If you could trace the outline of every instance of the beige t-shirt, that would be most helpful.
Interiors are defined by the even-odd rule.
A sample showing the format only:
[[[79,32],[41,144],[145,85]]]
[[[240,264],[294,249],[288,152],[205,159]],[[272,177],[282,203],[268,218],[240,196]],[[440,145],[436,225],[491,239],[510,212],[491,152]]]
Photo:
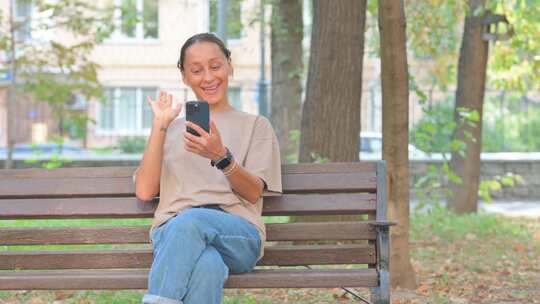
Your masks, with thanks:
[[[262,243],[259,259],[263,256],[266,237],[266,229],[261,217],[263,199],[262,197],[254,204],[242,198],[233,191],[227,179],[221,171],[210,165],[210,160],[185,150],[184,145],[185,118],[181,117],[173,121],[168,128],[164,146],[160,183],[160,201],[155,212],[151,230],[165,222],[179,212],[189,207],[208,204],[219,204],[221,208],[230,213],[240,216],[255,225],[260,235]],[[223,112],[211,113],[211,117],[214,121],[221,136],[222,143],[230,150],[237,163],[254,175],[260,178],[265,182],[267,191],[276,192],[282,192],[280,152],[276,136],[270,123],[265,117],[253,115],[233,109]]]

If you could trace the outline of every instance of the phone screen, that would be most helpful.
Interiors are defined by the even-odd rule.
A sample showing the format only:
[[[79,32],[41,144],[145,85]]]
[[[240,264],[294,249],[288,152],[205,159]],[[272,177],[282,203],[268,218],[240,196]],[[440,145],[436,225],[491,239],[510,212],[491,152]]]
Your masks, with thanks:
[[[198,125],[202,128],[207,132],[209,132],[209,104],[205,101],[187,101],[186,104],[186,121],[189,121]],[[200,134],[193,129],[188,126],[186,131],[196,136],[200,136]]]

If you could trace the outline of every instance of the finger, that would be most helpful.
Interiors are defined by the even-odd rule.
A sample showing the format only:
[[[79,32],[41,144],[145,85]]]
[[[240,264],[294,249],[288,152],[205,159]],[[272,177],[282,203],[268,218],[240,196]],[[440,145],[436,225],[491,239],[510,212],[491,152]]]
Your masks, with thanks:
[[[161,91],[160,90],[159,100],[161,104],[162,102],[162,104],[165,103],[165,92]]]
[[[169,105],[172,105],[173,98],[172,94],[168,94],[168,98],[167,102],[168,100],[167,104]]]
[[[204,146],[204,139],[203,139],[200,137],[194,135],[188,132],[184,132],[184,139],[188,142],[195,144]]]
[[[192,143],[186,142],[185,145],[186,148],[196,151],[199,151],[200,150],[198,146]]]
[[[147,96],[147,102],[151,109],[154,114],[155,110],[155,103],[156,105],[155,101],[152,100],[150,96]]]
[[[208,138],[210,135],[202,128],[198,125],[191,122],[186,122],[187,125],[196,131],[204,138]]]
[[[185,147],[190,149],[198,153],[201,153],[203,150],[201,146],[198,143],[187,140],[185,142]]]
[[[175,109],[175,116],[178,116],[180,113],[183,107],[183,104],[182,103],[178,103]]]
[[[216,125],[215,124],[213,120],[210,120],[210,134],[213,135],[218,135],[219,137],[219,132]]]
[[[188,146],[185,146],[185,150],[193,153],[198,154],[198,151],[197,150],[192,148]]]

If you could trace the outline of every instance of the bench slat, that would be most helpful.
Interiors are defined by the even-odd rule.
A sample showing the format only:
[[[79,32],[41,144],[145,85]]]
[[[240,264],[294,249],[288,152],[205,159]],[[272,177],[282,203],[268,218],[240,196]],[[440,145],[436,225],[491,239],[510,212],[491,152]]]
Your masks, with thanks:
[[[123,178],[77,178],[60,178],[54,179],[46,178],[8,179],[0,180],[0,199],[11,198],[44,198],[67,197],[134,197],[134,185],[131,177]],[[346,192],[375,192],[376,186],[376,180],[375,173],[336,173],[320,174],[314,173],[312,174],[295,174],[282,176],[283,190],[284,193],[307,193]]]
[[[0,219],[49,218],[131,218],[152,217],[157,204],[139,201],[135,198],[116,198],[61,198],[39,199],[8,199],[0,200]],[[275,216],[296,215],[322,215],[345,214],[374,214],[376,209],[376,195],[368,193],[345,193],[341,194],[321,194],[299,195],[293,194],[269,197],[264,198],[263,209],[263,215]]]
[[[9,169],[0,171],[0,180],[14,179],[35,178],[93,178],[98,177],[119,178],[132,177],[136,167],[130,166],[109,166],[105,167],[91,167],[61,168],[49,169],[45,170],[36,168],[18,169]],[[376,164],[369,162],[354,162],[352,163],[340,163],[318,164],[309,163],[289,164],[282,165],[282,175],[293,174],[320,173],[335,173],[376,172]]]
[[[99,227],[45,228],[41,227],[31,228],[0,228],[0,245],[53,245],[76,244],[125,244],[148,243],[149,239],[148,234],[150,226],[117,226],[115,227]],[[376,232],[368,222],[311,222],[301,223],[267,224],[267,241],[284,241],[333,240],[375,240]]]
[[[376,210],[376,194],[372,193],[341,193],[337,194],[318,194],[302,195],[292,194],[275,197],[265,197],[263,205],[263,215],[268,216],[278,216],[287,215],[291,216],[306,215],[320,215],[375,214]]]
[[[102,289],[106,290],[117,289],[147,289],[148,270],[86,270],[84,271],[60,271],[0,273],[0,290],[48,290],[52,289],[77,290]],[[378,283],[378,276],[375,269],[347,269],[343,270],[323,269],[312,270],[306,269],[258,269],[248,273],[237,275],[230,275],[224,288],[329,288],[346,286],[347,287],[376,287]]]
[[[0,269],[5,270],[22,269],[26,270],[39,269],[91,269],[114,268],[146,268],[151,266],[152,258],[152,249],[115,249],[113,250],[88,250],[58,251],[6,251],[0,252]],[[376,262],[374,245],[359,244],[357,245],[313,245],[291,246],[270,246],[265,249],[265,255],[257,264],[263,266],[276,265],[288,266],[299,265],[355,264],[367,264]]]
[[[131,174],[134,168],[64,168],[53,170],[27,169],[9,170],[0,171],[0,199],[15,198],[42,198],[65,197],[134,197],[134,187]],[[283,172],[282,177],[284,193],[363,192],[374,193],[376,188],[376,175],[375,166],[368,164],[332,164],[324,165],[304,164],[300,166],[292,166],[287,170],[295,173]]]

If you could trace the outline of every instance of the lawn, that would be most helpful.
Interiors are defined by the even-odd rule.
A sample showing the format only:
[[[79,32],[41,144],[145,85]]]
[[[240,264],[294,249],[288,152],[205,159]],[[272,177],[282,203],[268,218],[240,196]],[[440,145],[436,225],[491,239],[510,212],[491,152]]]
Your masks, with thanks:
[[[428,213],[412,214],[411,241],[411,254],[413,266],[417,275],[418,287],[414,291],[396,290],[393,294],[393,303],[517,303],[540,303],[540,219],[511,218],[482,213],[478,214],[459,216],[440,208],[434,208]],[[279,303],[362,303],[353,300],[339,289],[254,289],[250,290],[225,290],[224,304]],[[139,303],[143,291],[21,291],[17,292],[0,292],[0,303],[27,303],[31,304],[50,303]],[[47,226],[68,225],[103,225],[110,224],[111,220],[81,220],[73,221],[61,220],[35,221],[26,220],[22,221],[0,221],[0,226],[27,226],[45,223]],[[114,221],[117,225],[149,224],[148,219]],[[368,297],[367,290],[359,290],[361,295]],[[21,246],[13,249],[23,250],[27,248]],[[276,221],[286,221],[285,217]]]

